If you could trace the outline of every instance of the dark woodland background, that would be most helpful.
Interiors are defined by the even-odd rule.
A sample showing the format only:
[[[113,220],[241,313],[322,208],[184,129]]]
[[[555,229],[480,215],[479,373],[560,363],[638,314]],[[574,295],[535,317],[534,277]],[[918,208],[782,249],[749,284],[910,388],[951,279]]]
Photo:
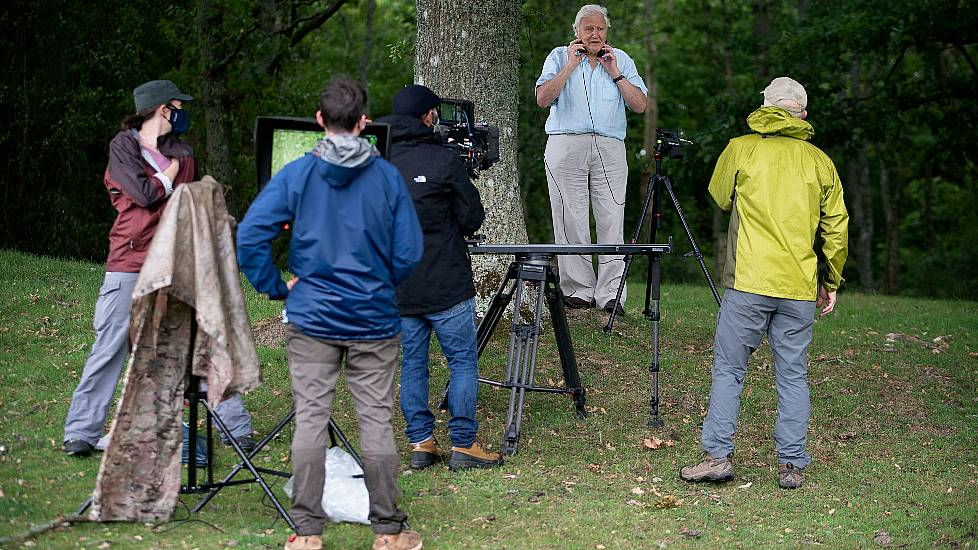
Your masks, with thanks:
[[[760,92],[774,76],[789,75],[806,85],[815,143],[833,157],[842,178],[851,219],[847,288],[870,292],[978,299],[978,171],[975,164],[978,154],[978,10],[968,1],[806,1],[736,0],[610,1],[610,43],[630,53],[646,76],[654,109],[647,115],[629,114],[627,145],[630,168],[626,240],[639,213],[648,167],[642,153],[653,127],[682,129],[692,142],[684,159],[664,162],[698,242],[708,256],[715,256],[727,224],[705,192],[714,162],[728,139],[748,132],[745,117],[760,104]],[[256,115],[312,116],[320,88],[335,74],[346,73],[367,83],[374,118],[388,113],[392,93],[414,80],[415,2],[397,0],[275,0],[97,1],[13,0],[0,6],[0,25],[7,31],[0,47],[0,148],[3,152],[0,248],[103,262],[113,214],[101,182],[109,141],[132,106],[131,88],[149,79],[168,78],[199,100],[191,105],[192,125],[187,138],[197,152],[200,175],[211,173],[226,185],[231,213],[240,218],[257,191],[252,134]],[[543,159],[545,110],[534,105],[533,86],[548,51],[571,40],[571,24],[581,1],[525,0],[520,28],[499,24],[498,35],[519,34],[518,52],[483,43],[445,45],[483,50],[487,64],[499,56],[519,55],[521,71],[518,130],[520,186],[530,242],[552,241]],[[665,263],[667,281],[702,281],[697,264],[675,256]],[[662,236],[673,235],[681,252],[689,246],[669,206]]]

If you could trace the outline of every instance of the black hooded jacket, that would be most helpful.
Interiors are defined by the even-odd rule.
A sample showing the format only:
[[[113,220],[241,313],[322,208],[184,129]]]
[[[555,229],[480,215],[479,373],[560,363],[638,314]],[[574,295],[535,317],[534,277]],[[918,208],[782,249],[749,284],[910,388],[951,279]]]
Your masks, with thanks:
[[[432,128],[425,126],[419,119],[405,115],[390,115],[376,121],[391,125],[391,149],[389,161],[399,170],[409,189],[424,235],[424,251],[421,261],[406,281],[397,287],[398,306],[402,316],[420,315],[444,310],[475,295],[471,266],[464,237],[475,233],[482,225],[485,214],[478,190],[471,182],[464,164],[452,148],[444,146]]]

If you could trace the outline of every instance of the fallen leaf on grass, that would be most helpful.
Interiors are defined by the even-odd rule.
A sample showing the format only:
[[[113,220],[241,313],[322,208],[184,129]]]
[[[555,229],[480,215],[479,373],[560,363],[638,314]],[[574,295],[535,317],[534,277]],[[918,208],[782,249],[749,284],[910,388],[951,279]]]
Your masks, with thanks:
[[[631,493],[637,495],[644,495],[645,491],[641,488],[639,487],[635,487],[631,489]]]
[[[753,483],[754,482],[748,482],[744,484],[738,486],[739,489],[747,489],[751,487]]]
[[[681,535],[688,539],[697,539],[702,536],[702,532],[696,530],[688,529],[684,529],[680,531]]]
[[[632,506],[642,506],[642,503],[638,501],[633,499],[626,500],[626,504]]]
[[[672,447],[675,443],[671,440],[662,440],[654,436],[650,438],[645,438],[643,441],[643,447],[650,449],[658,449],[664,446],[668,447]]]
[[[655,504],[655,507],[659,509],[666,509],[679,507],[683,501],[682,499],[678,499],[673,495],[664,495],[660,501]]]

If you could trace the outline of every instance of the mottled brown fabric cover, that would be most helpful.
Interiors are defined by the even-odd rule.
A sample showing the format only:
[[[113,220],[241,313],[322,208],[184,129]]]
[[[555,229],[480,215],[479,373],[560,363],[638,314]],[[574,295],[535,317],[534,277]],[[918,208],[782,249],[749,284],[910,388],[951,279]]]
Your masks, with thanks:
[[[229,394],[246,392],[261,383],[259,365],[238,272],[232,228],[234,220],[227,212],[220,184],[206,175],[201,182],[178,186],[166,207],[133,293],[131,332],[132,350],[121,399],[110,432],[110,444],[104,454],[95,487],[92,518],[99,521],[147,521],[169,519],[174,508],[181,480],[182,411],[184,390],[187,382],[193,315],[197,322],[192,364],[193,373],[208,383],[208,402],[213,407]]]

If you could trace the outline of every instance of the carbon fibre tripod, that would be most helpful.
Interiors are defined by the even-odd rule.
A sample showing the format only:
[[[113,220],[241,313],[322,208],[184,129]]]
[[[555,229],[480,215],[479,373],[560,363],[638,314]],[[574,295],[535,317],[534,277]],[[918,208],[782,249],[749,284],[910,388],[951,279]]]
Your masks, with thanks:
[[[656,134],[657,140],[652,154],[655,164],[655,174],[649,177],[641,213],[630,243],[637,243],[647,218],[651,216],[649,242],[655,242],[657,231],[661,226],[662,216],[661,203],[663,190],[668,194],[692,248],[683,258],[696,257],[718,306],[721,300],[706,263],[688,224],[672,185],[671,179],[662,173],[662,159],[666,155],[672,158],[683,158],[682,148],[683,142],[690,143],[680,137],[678,132],[657,128]],[[661,256],[651,254],[646,283],[645,305],[642,316],[652,321],[653,331],[653,355],[650,370],[652,376],[653,390],[650,402],[650,415],[649,426],[657,428],[664,425],[659,413],[659,374],[660,370],[659,341],[661,266]],[[615,306],[604,329],[604,333],[610,335],[618,313],[618,307],[634,255],[624,255],[624,270],[621,277],[615,300]]]

